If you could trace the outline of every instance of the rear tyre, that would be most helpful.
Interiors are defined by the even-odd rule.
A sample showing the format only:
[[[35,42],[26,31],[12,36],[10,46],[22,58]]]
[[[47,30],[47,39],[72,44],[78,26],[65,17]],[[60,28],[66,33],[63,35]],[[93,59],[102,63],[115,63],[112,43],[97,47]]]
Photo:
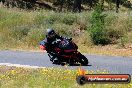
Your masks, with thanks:
[[[61,62],[61,66],[65,66],[67,64],[65,62]]]
[[[89,61],[88,63],[88,59],[83,55],[81,53],[79,57],[81,65],[88,65]]]
[[[73,66],[75,63],[74,59],[69,59],[69,66]]]
[[[53,64],[61,65],[60,64],[62,63],[58,60],[53,60]]]

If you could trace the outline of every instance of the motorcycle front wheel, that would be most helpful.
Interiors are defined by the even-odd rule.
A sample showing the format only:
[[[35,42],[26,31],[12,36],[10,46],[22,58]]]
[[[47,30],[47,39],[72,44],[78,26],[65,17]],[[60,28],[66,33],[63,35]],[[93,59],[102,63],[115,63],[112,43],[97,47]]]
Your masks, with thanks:
[[[80,54],[79,57],[79,61],[81,65],[88,65],[89,61],[88,63],[88,60],[84,55]]]

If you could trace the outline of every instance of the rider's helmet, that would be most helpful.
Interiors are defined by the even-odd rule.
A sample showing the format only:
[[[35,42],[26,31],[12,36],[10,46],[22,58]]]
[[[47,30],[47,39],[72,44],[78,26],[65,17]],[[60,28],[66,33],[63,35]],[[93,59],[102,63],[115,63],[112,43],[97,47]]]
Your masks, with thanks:
[[[47,29],[47,33],[46,34],[47,38],[50,38],[51,39],[55,37],[56,35],[55,31],[53,30],[55,29]]]

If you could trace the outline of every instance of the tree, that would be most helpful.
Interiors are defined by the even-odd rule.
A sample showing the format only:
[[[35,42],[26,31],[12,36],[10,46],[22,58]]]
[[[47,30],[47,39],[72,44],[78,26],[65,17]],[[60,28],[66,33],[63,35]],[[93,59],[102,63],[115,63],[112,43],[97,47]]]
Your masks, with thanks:
[[[68,11],[72,10],[73,4],[73,0],[66,0],[66,5],[67,11]]]
[[[59,12],[62,11],[64,4],[66,1],[67,0],[57,0],[53,2],[54,7],[55,6],[59,6],[58,7]]]
[[[94,44],[99,45],[97,44],[105,45],[110,43],[110,41],[106,33],[107,29],[106,31],[105,24],[105,19],[106,15],[102,13],[101,4],[98,4],[95,8],[94,12],[92,14],[91,21],[91,25],[92,23],[90,30],[90,35]]]
[[[119,10],[120,0],[116,0],[116,11],[118,14]]]
[[[77,12],[77,11],[81,12],[81,8],[82,0],[74,0],[73,8],[73,12]]]
[[[0,3],[1,1],[4,5],[5,1],[6,0],[0,0]]]
[[[101,8],[101,10],[104,10],[104,0],[100,0]]]
[[[91,9],[95,7],[93,6],[96,6],[98,2],[98,0],[83,0],[83,4],[87,4],[90,8]]]
[[[111,10],[112,10],[112,0],[107,0],[108,4],[108,9]]]

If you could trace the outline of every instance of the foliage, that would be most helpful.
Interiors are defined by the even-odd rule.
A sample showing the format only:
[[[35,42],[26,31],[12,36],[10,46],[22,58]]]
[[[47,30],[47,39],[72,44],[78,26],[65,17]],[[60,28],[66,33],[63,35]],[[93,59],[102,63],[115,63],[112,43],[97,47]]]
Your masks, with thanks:
[[[109,44],[110,42],[110,41],[106,34],[105,23],[104,22],[105,16],[106,15],[102,14],[102,10],[100,5],[98,5],[95,9],[93,13],[92,12],[91,23],[92,25],[90,29],[90,35],[95,45],[96,43],[97,45],[99,44],[106,45],[104,44]]]
[[[51,10],[52,8],[52,10],[67,11],[81,11],[81,10],[86,8],[84,7],[90,7],[88,8],[92,9],[99,3],[101,4],[102,8],[103,10],[104,8],[105,3],[108,3],[107,9],[108,7],[110,11],[112,9],[111,6],[113,4],[115,4],[116,8],[116,11],[118,11],[119,7],[119,5],[123,5],[121,6],[132,9],[132,3],[128,0],[0,0],[0,2],[1,2],[8,7],[15,7],[25,9],[38,9],[43,8],[47,9],[46,8]]]
[[[72,15],[67,14],[62,18],[62,22],[68,25],[71,25],[75,22],[76,18],[76,17]]]
[[[131,37],[132,29],[131,31],[132,27],[131,21],[132,23],[132,19],[131,15],[127,15],[123,13],[119,13],[119,14],[112,12],[104,12],[105,13],[95,11],[91,14],[91,12],[73,13],[70,12],[66,13],[65,12],[59,13],[57,12],[44,10],[30,11],[18,10],[20,9],[5,8],[1,7],[0,12],[0,44],[1,48],[8,49],[12,48],[25,47],[29,48],[30,47],[38,47],[38,42],[45,38],[45,30],[48,28],[53,28],[61,35],[67,36],[69,37],[73,37],[75,41],[78,40],[79,46],[84,45],[88,46],[93,45],[93,41],[97,41],[99,36],[95,34],[97,33],[102,36],[100,37],[101,41],[105,41],[105,39],[109,39],[113,43],[120,43],[120,41],[119,41],[122,36],[123,38],[125,34],[129,38],[128,42],[131,41],[132,35]],[[92,37],[96,39],[95,40],[91,40],[89,36],[94,36]],[[104,13],[108,16],[104,17]],[[86,28],[90,32],[86,33],[87,32]],[[126,41],[125,44],[127,43]]]

